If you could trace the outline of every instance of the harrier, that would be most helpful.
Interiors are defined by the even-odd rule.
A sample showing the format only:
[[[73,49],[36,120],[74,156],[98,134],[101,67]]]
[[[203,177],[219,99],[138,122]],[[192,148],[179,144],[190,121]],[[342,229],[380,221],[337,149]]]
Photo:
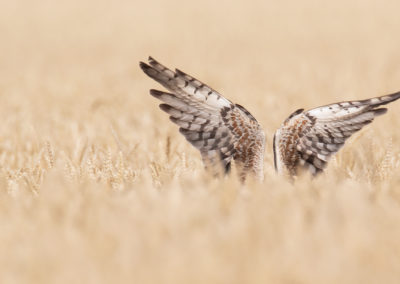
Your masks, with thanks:
[[[148,64],[140,62],[141,69],[149,76],[165,87],[169,92],[150,90],[150,94],[164,103],[159,105],[162,110],[170,115],[170,120],[179,126],[179,130],[191,144],[199,150],[206,167],[212,167],[214,171],[220,169],[228,173],[233,159],[243,182],[249,173],[262,181],[263,175],[263,162],[265,143],[265,136],[261,126],[253,116],[243,106],[233,103],[205,84],[177,69],[172,71],[149,56]],[[400,98],[400,91],[393,94],[365,100],[341,102],[319,107],[306,111],[299,109],[292,113],[275,133],[273,141],[274,163],[277,172],[292,177],[298,175],[301,169],[306,169],[313,175],[323,172],[331,156],[337,152],[351,135],[373,121],[375,117],[386,113],[387,109],[380,107]]]

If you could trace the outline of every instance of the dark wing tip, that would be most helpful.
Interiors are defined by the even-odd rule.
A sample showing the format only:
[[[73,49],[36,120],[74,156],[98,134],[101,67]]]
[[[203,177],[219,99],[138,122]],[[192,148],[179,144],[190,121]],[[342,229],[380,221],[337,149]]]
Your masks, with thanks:
[[[374,116],[377,116],[382,115],[386,113],[388,109],[386,108],[377,108],[379,109],[374,109],[372,110],[374,114]]]
[[[156,65],[160,63],[152,57],[150,55],[148,58],[148,61],[151,66],[155,66]]]
[[[160,104],[159,107],[161,110],[168,113],[172,108],[170,105],[166,104]]]
[[[400,98],[400,91],[399,91],[395,93],[393,93],[387,96],[393,97],[395,100]]]
[[[139,65],[143,72],[150,77],[154,79],[156,79],[156,77],[159,72],[151,66],[143,62],[140,62]]]
[[[397,93],[390,94],[386,96],[383,97],[387,99],[384,100],[386,101],[385,104],[388,103],[395,101],[399,99],[400,99],[400,92],[395,92]]]
[[[178,124],[179,119],[172,116],[169,117],[169,118],[171,122],[176,123],[174,124]]]
[[[186,129],[185,129],[181,127],[180,126],[179,131],[180,133],[184,135],[185,135],[190,131]]]
[[[149,68],[151,67],[145,63],[141,61],[139,63],[140,68],[144,71]]]
[[[165,93],[163,92],[158,90],[152,89],[150,89],[150,94],[155,97],[158,98]]]
[[[379,106],[388,104],[397,100],[400,99],[400,92],[397,92],[395,93],[383,96],[365,100],[361,101],[367,103],[367,104],[372,106],[372,108],[379,107]]]

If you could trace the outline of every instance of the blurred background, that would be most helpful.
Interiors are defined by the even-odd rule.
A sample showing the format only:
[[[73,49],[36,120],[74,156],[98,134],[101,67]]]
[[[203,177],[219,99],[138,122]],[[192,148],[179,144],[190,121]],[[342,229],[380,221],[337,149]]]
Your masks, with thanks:
[[[33,109],[31,114],[43,119],[54,118],[52,112],[67,112],[79,120],[91,110],[105,107],[112,116],[122,113],[129,113],[129,119],[142,125],[149,112],[156,110],[156,102],[147,95],[148,89],[157,86],[142,74],[137,63],[151,55],[168,66],[177,67],[207,83],[232,100],[245,105],[258,119],[271,134],[292,111],[300,107],[308,108],[341,100],[365,98],[399,90],[399,38],[400,26],[397,13],[399,6],[397,1],[293,1],[203,1],[199,2],[185,1],[23,1],[3,1],[0,20],[2,39],[0,58],[2,65],[0,80],[1,96],[6,97],[13,111],[18,110],[22,100]],[[149,119],[163,115],[156,111]],[[55,103],[49,108],[48,101]]]

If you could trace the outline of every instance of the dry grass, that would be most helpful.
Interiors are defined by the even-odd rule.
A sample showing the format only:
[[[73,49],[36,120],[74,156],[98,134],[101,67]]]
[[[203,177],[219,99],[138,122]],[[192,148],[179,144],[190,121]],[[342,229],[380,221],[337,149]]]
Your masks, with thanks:
[[[325,174],[314,180],[300,179],[293,185],[274,174],[271,144],[273,132],[292,111],[300,107],[308,108],[345,99],[361,99],[400,90],[400,27],[398,19],[399,1],[295,1],[214,2],[164,1],[30,1],[17,0],[4,2],[0,11],[1,49],[0,56],[0,117],[2,124],[0,135],[0,283],[399,283],[400,279],[400,131],[400,102],[389,105],[390,111],[351,140],[332,163]],[[179,134],[147,92],[157,85],[139,71],[138,61],[145,59],[149,54],[166,64],[178,67],[208,83],[234,101],[243,104],[255,115],[266,130],[268,142],[265,160],[265,180],[263,184],[251,183],[241,187],[234,176],[215,181],[204,173],[199,154]]]

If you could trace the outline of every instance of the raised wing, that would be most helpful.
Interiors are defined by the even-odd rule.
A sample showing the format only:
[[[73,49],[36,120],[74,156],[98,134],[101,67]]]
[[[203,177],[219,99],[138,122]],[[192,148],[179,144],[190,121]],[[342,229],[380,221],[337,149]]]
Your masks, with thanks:
[[[255,118],[245,109],[241,105],[234,104],[206,85],[192,77],[177,69],[173,72],[149,56],[149,64],[140,62],[140,66],[146,74],[168,89],[170,93],[151,89],[150,94],[164,102],[159,108],[169,114],[172,122],[180,126],[179,130],[191,144],[199,150],[206,166],[217,170],[220,164],[226,173],[230,170],[231,160],[234,159],[239,165],[242,180],[249,171],[262,179],[262,167],[264,148],[264,133]]]
[[[291,176],[296,175],[299,167],[308,168],[313,175],[323,171],[330,157],[336,153],[344,144],[346,140],[354,133],[373,121],[375,117],[386,113],[387,109],[379,107],[389,103],[400,98],[400,92],[393,94],[365,100],[341,102],[312,109],[306,112],[300,110],[289,117],[277,131],[274,138],[274,146],[275,166],[279,173],[286,170]]]

